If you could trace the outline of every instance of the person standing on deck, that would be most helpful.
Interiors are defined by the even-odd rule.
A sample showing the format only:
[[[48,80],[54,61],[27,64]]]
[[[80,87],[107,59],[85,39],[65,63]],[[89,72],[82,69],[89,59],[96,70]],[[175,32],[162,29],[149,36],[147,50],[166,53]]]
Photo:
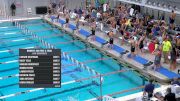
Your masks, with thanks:
[[[168,55],[171,49],[171,43],[168,39],[167,36],[164,41],[162,43],[163,47],[162,45],[163,49],[161,50],[163,50],[164,62],[164,63],[168,63],[169,62],[168,59]]]
[[[109,49],[113,49],[113,45],[114,41],[113,37],[114,35],[113,31],[110,31],[108,34],[109,38],[109,42],[108,47]]]
[[[170,70],[175,70],[176,68],[176,64],[177,54],[176,50],[175,45],[172,45],[172,50],[170,52]]]
[[[16,7],[15,3],[12,3],[10,7],[11,9],[12,16],[15,16],[16,8]]]
[[[131,49],[131,54],[130,58],[136,57],[135,56],[135,51],[136,43],[135,38],[131,36],[131,38],[130,42],[131,46],[130,51]]]
[[[174,25],[176,14],[173,9],[172,11],[169,18],[170,28],[171,29],[173,30],[175,26]]]
[[[66,18],[66,22],[65,27],[67,28],[69,25],[69,15],[67,13]]]
[[[142,34],[138,43],[139,47],[139,48],[141,52],[142,53],[143,53],[144,43],[145,38],[146,38],[145,34],[143,34],[143,36]]]
[[[51,15],[52,13],[52,6],[53,5],[49,4],[47,10],[48,10],[48,14]]]
[[[155,52],[154,50],[152,54],[155,55],[154,64],[154,70],[156,70],[161,67],[161,61],[162,51],[161,46],[157,46],[157,49],[156,47]]]
[[[143,93],[144,97],[147,93],[148,95],[148,99],[149,99],[154,96],[153,95],[153,94],[155,87],[154,83],[153,85],[153,80],[151,80],[150,79],[149,84],[145,85],[144,92]],[[148,100],[148,101],[149,101],[150,100]]]
[[[171,88],[167,88],[167,93],[164,98],[164,101],[176,101],[176,98],[175,93],[172,93]]]

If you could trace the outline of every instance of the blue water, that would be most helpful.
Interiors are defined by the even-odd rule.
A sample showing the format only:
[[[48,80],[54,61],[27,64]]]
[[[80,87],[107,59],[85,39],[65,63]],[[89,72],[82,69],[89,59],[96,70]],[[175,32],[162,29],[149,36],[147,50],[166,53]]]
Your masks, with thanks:
[[[52,100],[58,101],[62,100],[64,101],[72,99],[77,99],[81,101],[93,98],[100,96],[100,78],[93,78],[88,80],[80,82],[71,83],[71,84],[64,85],[60,88],[51,88],[53,89],[48,88],[44,90],[41,90],[30,93],[18,95],[13,97],[6,98],[5,101],[13,101],[17,99],[20,101],[28,100],[31,101],[37,100],[42,101],[47,101]],[[28,39],[33,37],[25,35],[19,28],[13,27],[11,23],[7,22],[8,23],[1,23],[0,26],[0,62],[5,62],[14,60],[18,60],[19,48],[35,47],[39,47],[46,48],[40,43],[39,43],[37,39],[28,40]],[[55,45],[56,48],[60,49],[64,52],[69,52],[75,50],[79,50],[84,49],[88,46],[79,40],[74,41],[76,42],[71,43],[63,44],[59,42],[67,42],[73,40],[72,36],[68,35],[67,33],[63,33],[62,31],[55,28],[51,30],[46,30],[54,27],[46,23],[41,20],[28,20],[30,21],[18,22],[21,24],[26,26],[29,30],[34,31],[35,34],[40,37],[45,37],[44,40],[49,43]],[[140,86],[144,83],[142,79],[136,72],[131,71],[115,74],[103,77],[102,90],[102,95],[110,94]],[[103,54],[95,49],[91,49],[86,51],[80,52],[73,52],[69,53],[70,56],[82,62],[89,60],[92,60],[102,58],[109,58],[106,60],[99,61],[86,64],[88,66],[98,72],[103,74],[115,71],[122,69],[128,69],[117,62],[111,58]],[[92,76],[96,76],[86,70],[76,66],[67,66],[68,64],[72,64],[72,62],[66,59],[62,58],[62,83],[68,82],[74,80],[91,77]],[[18,77],[12,77],[4,80],[0,80],[0,96],[2,96],[29,90],[34,88],[19,88],[18,82],[19,82]],[[18,61],[13,63],[5,64],[0,64],[0,77],[2,77],[17,74],[19,73]],[[143,89],[139,90],[121,94],[113,97],[118,97],[138,92]],[[25,39],[27,40],[16,41],[11,41],[20,39]],[[5,50],[13,50],[10,52],[2,52]],[[57,36],[52,37],[54,35],[61,35]]]

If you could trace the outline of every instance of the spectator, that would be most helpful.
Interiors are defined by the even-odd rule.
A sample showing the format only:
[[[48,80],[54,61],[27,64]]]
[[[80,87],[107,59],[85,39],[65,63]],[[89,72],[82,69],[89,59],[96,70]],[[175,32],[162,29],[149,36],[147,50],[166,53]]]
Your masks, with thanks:
[[[176,37],[176,44],[177,50],[179,51],[178,54],[179,57],[180,53],[180,32]]]
[[[52,3],[52,13],[55,14],[56,12],[55,13],[56,9],[55,11],[57,5],[55,4],[57,3]]]
[[[148,99],[150,99],[153,95],[154,90],[155,86],[153,83],[153,80],[151,80],[150,79],[149,84],[145,85],[144,91],[143,95],[146,96],[144,95],[148,94]]]
[[[141,34],[141,36],[138,43],[140,51],[141,51],[142,54],[144,46],[144,41],[146,37],[145,34]]]
[[[80,21],[79,23],[79,19],[80,18],[76,17],[76,28],[79,29]]]
[[[74,13],[78,13],[77,9],[74,9]]]
[[[49,4],[48,9],[48,14],[51,15],[52,13],[52,6],[53,5]]]
[[[69,25],[69,15],[66,15],[66,22],[65,27],[68,27]]]
[[[176,99],[175,94],[171,92],[171,88],[167,88],[167,93],[164,98],[164,101],[176,101]]]
[[[131,57],[130,55],[131,58],[135,57],[135,48],[136,50],[135,46],[136,48],[136,43],[135,38],[131,36],[130,45],[131,43],[131,50],[130,48],[131,52]]]
[[[94,41],[96,36],[95,35],[95,27],[93,25],[91,28],[91,36],[92,34],[91,40]]]
[[[107,4],[105,2],[103,5],[103,12],[106,12],[107,10]]]
[[[172,11],[169,18],[170,28],[170,29],[174,29],[176,27],[174,25],[176,14],[173,9]]]
[[[12,3],[10,7],[11,9],[12,16],[15,16],[16,8],[16,7],[15,3]]]
[[[156,55],[155,56],[154,63],[154,70],[156,70],[161,67],[161,58],[162,54],[161,50],[161,46],[158,46],[152,54]]]
[[[109,39],[109,45],[108,46],[111,50],[113,48],[113,44],[114,42],[113,35],[114,37],[113,31],[111,31],[108,33]]]
[[[80,7],[78,11],[79,17],[80,18],[82,16],[83,12],[81,8]]]
[[[170,68],[171,70],[175,70],[176,68],[176,62],[177,54],[176,50],[175,45],[172,45],[172,48],[170,52]]]
[[[96,15],[97,21],[100,21],[101,15],[102,14],[98,11]]]
[[[163,53],[164,59],[164,63],[168,63],[168,55],[170,51],[171,47],[171,44],[167,37],[166,37],[162,44],[163,46]]]

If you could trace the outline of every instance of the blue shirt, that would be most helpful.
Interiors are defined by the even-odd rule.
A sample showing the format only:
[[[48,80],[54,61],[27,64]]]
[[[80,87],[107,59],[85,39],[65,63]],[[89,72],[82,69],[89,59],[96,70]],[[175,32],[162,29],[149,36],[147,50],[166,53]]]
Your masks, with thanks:
[[[147,92],[153,93],[155,86],[154,84],[147,84],[145,87],[144,91]]]

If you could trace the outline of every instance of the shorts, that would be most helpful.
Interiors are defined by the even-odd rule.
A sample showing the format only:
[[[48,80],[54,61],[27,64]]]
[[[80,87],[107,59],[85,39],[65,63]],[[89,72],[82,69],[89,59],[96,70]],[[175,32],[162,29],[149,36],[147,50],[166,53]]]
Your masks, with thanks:
[[[76,24],[76,28],[78,29],[79,28],[79,24]]]
[[[170,24],[174,24],[175,20],[171,18],[168,20],[170,20]]]
[[[95,35],[95,30],[92,30],[92,35]]]
[[[113,44],[113,39],[111,38],[109,42],[111,44]]]
[[[160,60],[155,60],[154,63],[155,65],[159,65],[160,64]]]
[[[141,49],[145,46],[142,44],[141,44],[139,45],[139,49]]]
[[[135,47],[133,46],[131,46],[131,52],[135,52]]]
[[[176,63],[176,57],[172,58],[170,60],[171,63]]]
[[[148,98],[149,98],[153,97],[153,93],[148,92]]]
[[[66,24],[70,22],[68,21],[70,20],[66,19]]]

